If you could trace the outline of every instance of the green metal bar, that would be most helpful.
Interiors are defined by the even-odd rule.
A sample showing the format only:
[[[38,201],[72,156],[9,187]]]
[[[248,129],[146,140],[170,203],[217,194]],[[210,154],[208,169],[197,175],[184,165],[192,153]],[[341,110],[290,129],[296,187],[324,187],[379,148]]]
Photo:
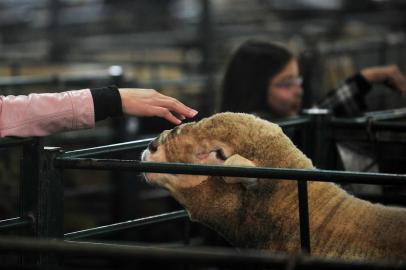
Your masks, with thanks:
[[[24,86],[31,85],[29,86],[36,85],[53,85],[59,83],[57,82],[64,83],[83,83],[91,81],[100,80],[106,80],[110,79],[109,74],[96,74],[88,76],[59,76],[55,75],[45,76],[40,76],[36,75],[32,76],[20,76],[4,77],[0,77],[0,87],[15,87]]]
[[[87,157],[100,154],[108,154],[117,152],[121,152],[145,148],[153,138],[149,138],[147,139],[139,140],[122,143],[114,144],[103,146],[91,148],[81,149],[80,150],[68,151],[62,154],[60,158],[76,158]]]
[[[331,111],[324,109],[313,108],[311,109],[304,110],[304,114],[305,113],[311,117],[311,124],[306,131],[310,134],[309,141],[312,145],[310,157],[316,167],[323,169],[331,168],[328,154],[330,150],[334,147],[333,143],[330,139],[330,130],[331,130],[327,124],[331,118]]]
[[[356,53],[374,52],[378,51],[382,48],[382,44],[385,43],[385,46],[394,47],[399,46],[403,46],[405,43],[405,38],[401,35],[395,35],[394,39],[389,42],[388,39],[360,40],[353,41],[349,42],[348,41],[321,46],[318,46],[319,53],[323,54],[324,56],[332,54],[332,55],[336,54],[349,53]]]
[[[402,186],[406,185],[406,175],[381,173],[372,173],[352,172],[314,169],[314,170],[280,168],[250,167],[242,167],[215,165],[204,165],[177,163],[143,162],[136,160],[100,159],[91,159],[77,158],[71,159],[61,158],[57,158],[55,164],[57,167],[65,169],[81,169],[104,170],[111,170],[116,169],[130,171],[146,172],[169,173],[199,175],[234,176],[257,178],[269,178],[299,180],[307,180],[325,182],[332,182],[355,183],[366,184],[389,185],[397,185]]]
[[[19,213],[20,217],[32,216],[34,225],[22,228],[19,233],[24,236],[34,236],[38,237],[38,218],[39,192],[41,168],[41,159],[42,161],[41,151],[43,148],[43,142],[41,138],[34,138],[28,143],[23,145],[22,150],[23,155],[20,164],[20,168]],[[35,253],[23,253],[20,258],[21,265],[39,264],[41,258]]]
[[[380,122],[382,121],[375,122],[373,121],[369,123],[367,122],[359,122],[348,120],[343,119],[337,120],[338,119],[331,121],[330,125],[336,128],[344,128],[365,129],[365,131],[368,127],[371,131],[395,131],[402,132],[406,131],[406,124],[404,121],[388,122]]]
[[[406,117],[406,108],[399,108],[395,109],[391,109],[379,111],[366,112],[364,117],[367,121],[371,118],[375,120],[390,120],[402,118]]]
[[[221,248],[172,248],[135,246],[100,243],[76,242],[57,240],[18,238],[4,237],[0,239],[0,250],[8,251],[21,252],[25,251],[32,252],[51,252],[56,254],[71,255],[99,258],[125,258],[128,263],[147,261],[166,264],[171,263],[211,265],[220,266],[263,266],[272,269],[311,269],[317,270],[322,269],[375,270],[386,269],[406,269],[406,263],[402,262],[393,263],[383,262],[348,261],[333,259],[312,258],[304,255],[280,254],[273,254],[265,251],[244,249],[240,250]]]
[[[17,218],[13,218],[2,220],[0,222],[0,231],[25,227],[29,226],[33,224],[33,222],[32,218],[28,217],[15,217]]]
[[[378,121],[391,120],[398,119],[406,117],[406,108],[399,108],[401,109],[396,109],[380,111],[366,113],[365,116],[353,118],[332,118],[331,123],[334,125],[346,125],[344,124],[350,125],[354,125],[363,123],[367,123],[372,120],[374,121]]]
[[[310,232],[308,203],[308,196],[307,181],[306,181],[301,180],[297,182],[298,188],[299,213],[299,215],[300,227],[299,225],[300,232],[301,250],[306,253],[309,254],[311,253],[310,236]]]
[[[26,138],[10,137],[7,137],[0,139],[0,148],[3,147],[20,146],[26,144],[32,143],[33,140],[36,140],[36,138]]]
[[[100,154],[109,154],[118,152],[122,152],[134,150],[142,149],[148,146],[148,144],[155,138],[149,138],[140,140],[108,145],[96,147],[77,150],[69,151],[66,152],[61,155],[61,158],[79,158],[88,157]],[[283,120],[277,124],[281,126],[281,127],[297,125],[301,125],[309,123],[309,117],[298,117],[300,118]]]
[[[63,197],[64,189],[61,170],[55,167],[54,164],[55,159],[61,152],[59,147],[46,147],[41,151],[40,174],[40,179],[37,190],[38,194],[38,203],[35,215],[37,230],[37,237],[56,238],[63,238],[63,214],[64,208]]]
[[[38,202],[40,175],[41,151],[43,148],[43,143],[42,139],[38,138],[32,138],[30,142],[24,145],[22,150],[23,156],[20,162],[20,190],[19,205],[20,203],[19,215],[20,217],[33,216],[33,220],[35,225],[29,228],[23,232],[23,235],[37,235],[37,225],[38,219],[36,218],[36,214],[38,211]]]
[[[279,121],[275,121],[275,123],[279,125],[280,127],[284,127],[297,126],[309,124],[311,121],[310,117],[306,116],[302,116],[298,117],[295,117],[283,119]]]
[[[21,76],[5,77],[1,77],[0,80],[0,86],[22,86],[29,85],[44,84],[48,84],[55,83],[59,77],[55,76],[40,76],[36,75],[34,76]]]
[[[188,217],[187,212],[184,210],[177,211],[158,215],[127,221],[113,224],[94,228],[65,234],[64,237],[65,240],[71,240],[84,238],[103,235],[131,228],[139,227],[145,225],[152,224]]]

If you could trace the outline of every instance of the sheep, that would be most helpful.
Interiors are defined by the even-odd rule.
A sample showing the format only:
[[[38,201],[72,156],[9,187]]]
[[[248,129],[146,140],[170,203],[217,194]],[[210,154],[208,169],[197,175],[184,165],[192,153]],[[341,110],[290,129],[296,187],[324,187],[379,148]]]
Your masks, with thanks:
[[[295,181],[280,180],[250,179],[239,177],[200,176],[179,174],[145,173],[145,177],[148,182],[167,189],[178,202],[185,207],[191,219],[214,229],[233,245],[237,247],[268,250],[272,252],[281,252],[300,253],[300,241],[297,186]],[[175,162],[201,164],[218,164],[236,166],[249,166],[306,169],[314,169],[312,162],[296,147],[277,125],[252,115],[240,113],[220,113],[196,122],[184,124],[169,131],[165,131],[151,143],[142,155],[142,161],[159,162]],[[335,184],[328,182],[308,181],[308,193],[311,251],[314,256],[347,259],[404,261],[406,257],[406,210],[398,207],[389,207],[359,199],[351,195]]]

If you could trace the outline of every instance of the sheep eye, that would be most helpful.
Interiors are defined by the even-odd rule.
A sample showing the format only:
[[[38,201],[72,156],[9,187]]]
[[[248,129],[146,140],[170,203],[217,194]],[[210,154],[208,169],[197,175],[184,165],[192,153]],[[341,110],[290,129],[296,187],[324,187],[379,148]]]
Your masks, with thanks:
[[[218,149],[214,152],[216,152],[216,158],[218,159],[225,160],[227,159],[226,155],[225,155],[223,150],[222,149]]]

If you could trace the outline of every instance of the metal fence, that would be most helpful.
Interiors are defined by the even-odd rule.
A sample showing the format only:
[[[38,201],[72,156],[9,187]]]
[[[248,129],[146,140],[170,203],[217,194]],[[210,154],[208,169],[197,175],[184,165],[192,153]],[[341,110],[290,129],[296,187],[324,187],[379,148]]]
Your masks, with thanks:
[[[42,148],[41,141],[37,139],[2,139],[0,143],[0,147],[22,145],[23,149],[21,201],[21,213],[19,217],[0,221],[0,230],[4,231],[24,228],[20,235],[37,238],[0,238],[0,250],[17,252],[22,255],[22,266],[48,267],[50,268],[60,266],[60,256],[65,254],[104,258],[124,258],[130,262],[150,261],[164,264],[168,262],[184,265],[197,265],[253,267],[271,267],[279,269],[406,269],[406,263],[354,262],[320,259],[311,257],[307,195],[307,181],[354,183],[385,185],[406,186],[406,175],[377,173],[348,172],[318,169],[314,170],[274,168],[249,168],[214,165],[202,165],[175,163],[156,163],[117,159],[97,158],[100,154],[107,155],[144,149],[151,139],[130,142],[65,152],[57,148]],[[187,213],[183,210],[142,218],[74,232],[63,233],[63,189],[60,171],[68,169],[108,170],[226,176],[239,176],[271,179],[285,179],[289,181],[297,181],[299,192],[300,237],[303,255],[272,254],[250,250],[235,250],[212,248],[208,249],[187,247],[168,248],[140,245],[88,242],[78,242],[88,238],[94,238],[115,232],[168,221],[187,218]],[[324,111],[309,111],[307,116],[279,123],[282,128],[297,127],[305,133],[312,131],[311,140],[307,137],[307,144],[316,149],[311,154],[317,165],[324,157],[321,145],[325,145],[326,140],[333,140],[332,131],[340,129],[364,128],[368,131],[375,130],[389,130],[393,132],[405,132],[406,124],[398,122],[384,122],[406,116],[406,111],[384,112],[358,119],[333,119]],[[27,251],[34,252],[27,256]],[[183,242],[188,244],[188,238]]]

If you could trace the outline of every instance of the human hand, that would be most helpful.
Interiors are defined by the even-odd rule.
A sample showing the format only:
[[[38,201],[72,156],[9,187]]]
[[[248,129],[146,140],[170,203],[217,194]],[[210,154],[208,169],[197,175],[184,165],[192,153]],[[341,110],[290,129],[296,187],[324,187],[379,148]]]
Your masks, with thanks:
[[[399,69],[397,65],[391,65],[387,66],[383,66],[371,67],[361,70],[361,73],[366,80],[371,84],[378,83],[383,83],[385,84],[394,90],[398,91],[401,95],[406,95],[406,80],[405,76]]]
[[[155,90],[151,89],[122,88],[121,88],[120,87],[119,92],[121,97],[123,113],[128,115],[139,116],[156,116],[164,118],[174,124],[179,124],[187,117],[194,117],[198,112],[188,107],[174,98],[161,94]]]

